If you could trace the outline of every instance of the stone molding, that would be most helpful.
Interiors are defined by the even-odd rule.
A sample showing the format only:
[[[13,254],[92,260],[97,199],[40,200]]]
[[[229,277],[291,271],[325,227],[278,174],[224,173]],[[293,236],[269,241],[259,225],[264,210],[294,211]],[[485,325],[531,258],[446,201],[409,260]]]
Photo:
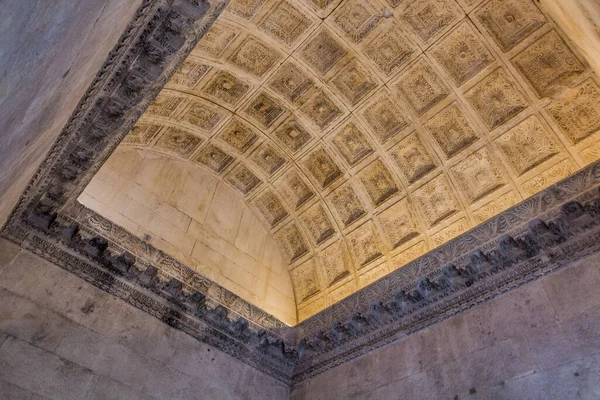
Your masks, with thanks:
[[[461,312],[556,270],[600,248],[600,164],[592,165],[374,283],[293,328],[286,328],[278,321],[77,203],[78,196],[222,10],[227,2],[192,0],[146,0],[100,71],[53,147],[26,189],[2,231],[2,236],[171,325],[288,384],[301,381]]]

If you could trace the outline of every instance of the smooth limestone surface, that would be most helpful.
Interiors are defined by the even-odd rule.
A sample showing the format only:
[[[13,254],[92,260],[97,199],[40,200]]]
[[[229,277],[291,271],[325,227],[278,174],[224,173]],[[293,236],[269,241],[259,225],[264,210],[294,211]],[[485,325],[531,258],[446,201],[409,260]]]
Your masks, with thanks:
[[[343,399],[448,399],[591,400],[600,398],[600,253],[559,272],[520,288],[481,306],[415,334],[400,342],[384,347],[302,383],[293,389],[291,396],[292,400]]]
[[[113,297],[55,266],[0,239],[0,399],[178,399],[288,399],[288,388],[283,384],[215,349],[203,344],[183,333],[168,326],[157,319]]]
[[[2,0],[1,4],[0,25],[0,226],[5,221],[29,181],[95,76],[134,14],[142,0],[55,0],[49,1],[27,0]]]
[[[0,240],[0,398],[36,398],[33,394],[55,399],[106,398],[244,399],[288,399],[288,389],[280,383],[216,350],[197,341],[31,254]],[[600,253],[568,268],[393,344],[331,370],[292,388],[290,397],[295,400],[328,399],[595,399],[600,396]]]

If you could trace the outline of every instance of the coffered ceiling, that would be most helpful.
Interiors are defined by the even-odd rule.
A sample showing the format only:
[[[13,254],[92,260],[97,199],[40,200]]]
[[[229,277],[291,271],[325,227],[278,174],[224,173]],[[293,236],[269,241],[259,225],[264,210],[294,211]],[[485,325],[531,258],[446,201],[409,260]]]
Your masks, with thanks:
[[[212,173],[244,199],[275,239],[291,276],[300,321],[350,294],[600,158],[600,89],[597,79],[550,18],[530,0],[233,0],[152,104],[120,146],[135,146],[181,159]]]

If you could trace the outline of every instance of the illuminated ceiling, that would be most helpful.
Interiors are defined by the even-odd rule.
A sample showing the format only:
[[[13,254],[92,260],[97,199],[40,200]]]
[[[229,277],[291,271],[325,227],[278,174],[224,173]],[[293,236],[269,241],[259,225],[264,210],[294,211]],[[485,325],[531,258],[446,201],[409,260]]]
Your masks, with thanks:
[[[164,154],[209,172],[246,202],[277,244],[293,285],[299,321],[310,316],[600,158],[600,90],[596,78],[551,20],[530,0],[344,0],[245,0],[231,2],[115,153],[130,151]]]

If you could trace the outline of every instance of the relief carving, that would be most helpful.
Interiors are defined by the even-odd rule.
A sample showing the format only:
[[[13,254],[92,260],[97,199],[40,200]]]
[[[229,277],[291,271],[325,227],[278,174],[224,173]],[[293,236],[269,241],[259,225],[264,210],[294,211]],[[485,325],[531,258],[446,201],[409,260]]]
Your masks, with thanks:
[[[280,143],[291,153],[296,153],[304,147],[312,138],[312,137],[296,119],[292,117],[287,120],[274,131],[273,135],[277,140]]]
[[[462,218],[457,221],[453,223],[449,226],[432,235],[431,236],[431,240],[436,247],[441,245],[447,242],[468,230],[470,227],[468,223],[465,218]]]
[[[196,48],[199,51],[207,54],[216,58],[220,57],[239,34],[240,30],[229,25],[216,22],[201,39]]]
[[[206,101],[194,100],[180,118],[181,120],[197,127],[208,133],[210,132],[226,117],[227,113],[224,109],[220,108]]]
[[[226,11],[236,15],[244,19],[250,20],[266,2],[266,0],[231,0],[226,9]]]
[[[229,62],[244,71],[258,78],[262,78],[281,58],[280,54],[256,38],[249,36],[244,40],[236,50],[228,59]]]
[[[314,197],[314,193],[295,170],[291,170],[286,173],[274,183],[274,186],[284,199],[289,206],[293,209],[298,209],[308,201]]]
[[[234,116],[229,122],[219,136],[219,138],[229,145],[231,146],[241,153],[244,153],[259,137],[249,125]]]
[[[228,183],[229,183],[244,195],[248,194],[263,182],[250,170],[247,167],[240,163],[231,170],[227,175],[226,179]]]
[[[392,25],[388,29],[378,35],[365,46],[365,53],[377,66],[386,76],[390,76],[401,68],[411,57],[416,51],[414,45],[404,36],[399,27]]]
[[[488,203],[472,213],[475,220],[477,224],[481,223],[497,215],[518,203],[522,199],[519,195],[513,191],[507,193]]]
[[[294,103],[314,85],[314,81],[304,72],[294,64],[288,61],[280,67],[269,81],[268,86],[289,101]]]
[[[350,62],[332,79],[331,84],[337,89],[344,99],[354,106],[364,98],[369,93],[377,87],[377,83],[373,79],[369,73],[361,66],[356,59]]]
[[[436,164],[431,157],[428,151],[416,133],[413,133],[401,141],[398,145],[393,148],[391,153],[393,158],[399,167],[406,180],[411,184],[415,182],[436,168]]]
[[[170,95],[165,93],[162,93],[157,96],[149,107],[147,111],[149,114],[154,115],[165,117],[170,117],[178,107],[181,103],[182,104],[184,99],[180,97],[174,95]]]
[[[534,4],[529,0],[492,0],[475,13],[476,17],[482,24],[498,45],[504,52],[508,52],[532,33],[544,25],[546,21],[544,16]]]
[[[362,170],[358,175],[361,182],[365,188],[374,207],[378,207],[393,196],[399,192],[399,190],[391,174],[382,161],[378,159]]]
[[[475,152],[453,167],[451,169],[461,188],[471,203],[475,202],[504,186],[505,182],[501,172],[486,146]]]
[[[309,299],[320,291],[320,285],[317,273],[314,259],[311,259],[291,271],[291,275],[292,281],[296,290],[296,295],[298,298],[298,302],[302,302]]]
[[[375,136],[383,144],[406,128],[410,125],[410,121],[404,114],[395,101],[387,93],[379,96],[376,100],[361,111],[361,115],[371,129]]]
[[[236,106],[248,91],[250,89],[250,85],[249,85],[235,76],[224,70],[221,70],[215,74],[204,88],[203,87],[202,93],[210,97],[217,99],[230,106]]]
[[[264,92],[262,92],[257,96],[251,100],[249,104],[245,107],[244,112],[253,119],[265,128],[270,127],[277,118],[278,118],[287,110],[281,106],[279,102]]]
[[[413,192],[414,200],[422,211],[429,228],[433,227],[440,222],[458,212],[460,208],[457,200],[445,175],[441,174]]]
[[[585,72],[585,68],[583,66],[555,31],[551,31],[543,36],[525,50],[512,59],[513,63],[519,71],[527,80],[534,89],[539,97],[549,97],[569,84],[573,79]]]
[[[455,102],[434,116],[426,123],[426,127],[433,137],[435,141],[443,151],[447,158],[451,158],[472,144],[477,141],[478,137],[456,102]]]
[[[345,33],[346,37],[355,43],[359,43],[367,34],[375,28],[382,18],[383,14],[382,10],[375,6],[373,3],[361,0],[348,0],[341,6],[332,22]]]
[[[577,168],[568,160],[563,160],[557,164],[538,174],[533,178],[521,185],[528,195],[532,195],[552,185],[574,173]]]
[[[403,10],[401,16],[402,20],[408,24],[424,43],[428,43],[449,26],[464,15],[461,9],[454,1],[446,0],[419,0],[411,1],[397,0],[393,2],[397,5],[401,2]]]
[[[220,173],[229,165],[234,161],[233,157],[229,155],[218,147],[211,143],[209,143],[203,148],[201,150],[194,160],[195,161],[209,168],[215,172]]]
[[[467,99],[489,129],[493,129],[507,122],[528,107],[527,100],[515,86],[505,72],[500,68],[498,68],[466,93]]]
[[[142,123],[137,123],[125,138],[123,142],[133,144],[147,145],[155,138],[160,131],[162,127],[161,125],[148,124]]]
[[[350,275],[350,260],[342,241],[338,241],[324,249],[320,253],[320,259],[325,273],[326,281],[326,285],[329,287],[340,281]]]
[[[404,198],[377,216],[386,237],[394,250],[420,234],[415,222],[415,215],[411,204],[408,199]]]
[[[179,129],[175,128],[169,127],[156,143],[156,147],[171,151],[185,158],[189,157],[198,147],[203,141],[203,139]]]
[[[349,245],[357,265],[359,269],[364,268],[374,261],[383,257],[379,236],[372,221],[367,222],[352,232],[348,234]]]
[[[291,264],[292,263],[304,255],[308,253],[309,249],[302,235],[294,222],[292,222],[277,231],[274,236],[280,247],[284,255],[286,261]],[[309,260],[313,262],[313,259]]]
[[[434,57],[444,68],[458,87],[476,75],[493,62],[494,58],[483,42],[475,33],[473,29],[467,22],[463,22],[436,46],[432,52]]]
[[[321,189],[325,189],[343,175],[342,172],[332,159],[322,147],[313,152],[304,159],[304,165],[317,183],[318,183]]]
[[[258,147],[252,154],[250,158],[255,163],[268,175],[272,175],[284,165],[286,161],[273,146],[265,142]]]
[[[423,60],[420,60],[405,73],[395,85],[414,111],[419,115],[423,114],[449,95],[449,89],[435,73],[430,65]]]
[[[557,100],[547,109],[561,129],[567,138],[572,144],[576,144],[600,130],[600,88],[592,79],[588,79],[580,85],[573,89],[566,92],[564,98],[565,99]]]
[[[510,166],[519,177],[560,152],[559,148],[546,131],[539,120],[536,116],[532,116],[527,119],[495,140],[495,143],[508,161]]]
[[[315,245],[319,245],[334,235],[335,230],[327,215],[323,206],[321,203],[317,203],[312,206],[306,211],[300,215],[300,219],[309,233]]]
[[[324,74],[332,68],[334,64],[347,54],[347,51],[331,33],[322,27],[300,51],[300,56],[313,68],[320,74]]]
[[[190,90],[194,90],[202,78],[211,70],[210,66],[191,60],[186,60],[177,70],[167,85],[172,86],[180,86]]]
[[[280,41],[287,46],[293,45],[312,24],[312,23],[304,14],[291,4],[284,0],[271,9],[265,17],[257,24],[258,28]]]
[[[267,220],[272,228],[288,216],[288,213],[283,206],[275,194],[270,190],[268,189],[259,195],[258,195],[254,202],[255,207],[259,210],[260,214]]]
[[[344,228],[348,226],[359,219],[366,214],[366,210],[350,184],[346,182],[346,184],[338,188],[328,197],[339,219],[343,224]]]
[[[337,118],[343,113],[338,107],[328,96],[324,91],[318,89],[315,94],[308,99],[304,105],[300,108],[300,112],[310,119],[312,123],[322,130],[326,128]]]
[[[370,154],[373,153],[373,149],[363,134],[354,122],[350,122],[342,128],[333,138],[333,143],[339,152],[350,166],[354,166],[363,159]]]

